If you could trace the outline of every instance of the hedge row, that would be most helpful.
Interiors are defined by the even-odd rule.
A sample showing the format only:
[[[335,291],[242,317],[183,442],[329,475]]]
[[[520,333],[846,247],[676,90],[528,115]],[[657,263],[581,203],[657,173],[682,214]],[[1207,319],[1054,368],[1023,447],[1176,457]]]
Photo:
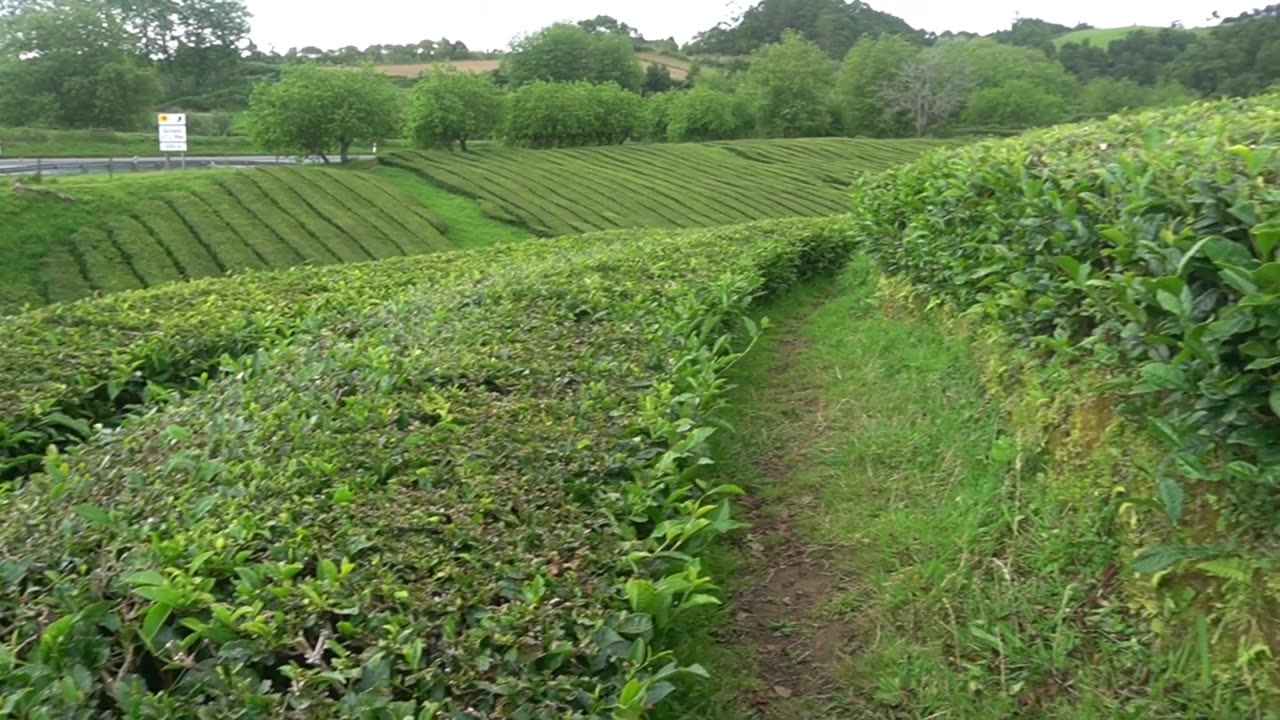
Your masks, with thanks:
[[[716,600],[694,553],[710,538],[735,526],[724,498],[737,490],[699,480],[728,365],[759,330],[746,315],[754,298],[840,264],[848,252],[847,229],[837,220],[805,220],[683,232],[619,232],[436,257],[257,276],[117,296],[6,320],[23,349],[21,356],[6,347],[0,387],[23,385],[51,370],[55,376],[2,411],[51,408],[142,358],[190,369],[193,358],[224,352],[221,375],[65,452],[46,456],[39,471],[15,481],[0,505],[0,706],[20,717],[98,717],[637,718],[673,690],[672,676],[702,669],[682,666],[662,650],[679,616]]]
[[[513,219],[540,234],[549,236],[630,227],[703,227],[780,217],[829,215],[846,211],[848,180],[857,173],[875,171],[911,160],[939,143],[926,140],[858,140],[839,138],[790,140],[738,141],[694,145],[629,145],[617,147],[534,150],[484,147],[468,153],[404,151],[380,158],[383,163],[418,173],[439,186],[483,200],[507,220]]]
[[[935,155],[881,176],[860,178],[853,190],[855,230],[891,272],[905,275],[937,297],[961,307],[974,307],[1011,334],[1031,344],[1097,361],[1123,374],[1156,433],[1169,444],[1168,460],[1154,472],[1161,503],[1173,521],[1181,520],[1192,503],[1191,485],[1216,482],[1231,503],[1213,547],[1160,548],[1141,557],[1138,568],[1152,572],[1187,557],[1234,553],[1239,541],[1273,535],[1280,469],[1280,315],[1280,93],[1250,100],[1206,103],[1033,133],[1013,140],[985,143]]]

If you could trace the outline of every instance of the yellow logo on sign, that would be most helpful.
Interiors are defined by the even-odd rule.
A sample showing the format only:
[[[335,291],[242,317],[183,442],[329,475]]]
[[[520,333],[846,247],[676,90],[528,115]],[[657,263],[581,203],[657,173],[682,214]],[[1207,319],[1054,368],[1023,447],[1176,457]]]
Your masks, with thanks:
[[[169,118],[169,116],[165,115],[161,115],[160,117],[160,121],[163,122],[167,122]]]

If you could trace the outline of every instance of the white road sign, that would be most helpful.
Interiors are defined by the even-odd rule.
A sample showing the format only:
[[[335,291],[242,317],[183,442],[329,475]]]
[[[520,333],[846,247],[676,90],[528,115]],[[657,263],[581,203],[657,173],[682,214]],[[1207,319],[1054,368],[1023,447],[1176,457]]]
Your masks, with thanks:
[[[160,151],[164,153],[186,153],[188,149],[188,140],[185,113],[162,113],[157,115]]]
[[[159,126],[159,139],[161,143],[185,143],[188,139],[186,126]]]

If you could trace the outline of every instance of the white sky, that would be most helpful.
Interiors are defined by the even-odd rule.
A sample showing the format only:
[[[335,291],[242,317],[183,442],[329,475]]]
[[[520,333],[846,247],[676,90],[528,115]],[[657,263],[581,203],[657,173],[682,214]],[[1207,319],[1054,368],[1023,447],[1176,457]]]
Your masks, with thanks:
[[[465,42],[473,50],[503,49],[514,36],[562,20],[578,20],[608,14],[639,29],[646,37],[657,39],[673,36],[683,44],[699,32],[735,16],[752,3],[745,0],[247,0],[254,17],[252,37],[264,50],[273,46],[279,51],[311,45],[327,48],[380,43],[405,43],[444,37]],[[871,7],[900,16],[917,28],[940,32],[948,30],[987,33],[1008,27],[1016,16],[1037,17],[1071,26],[1083,21],[1099,27],[1138,25],[1166,26],[1178,20],[1188,27],[1203,25],[1214,9],[1227,16],[1266,5],[1268,0],[1024,0],[870,0]]]

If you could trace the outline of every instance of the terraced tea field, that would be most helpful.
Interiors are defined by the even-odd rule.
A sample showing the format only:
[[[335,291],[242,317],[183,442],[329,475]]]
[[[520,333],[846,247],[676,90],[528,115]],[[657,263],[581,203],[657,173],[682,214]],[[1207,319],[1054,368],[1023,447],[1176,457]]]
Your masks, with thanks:
[[[905,163],[941,143],[925,140],[860,140],[840,138],[730,141],[700,144],[664,144],[546,150],[484,148],[472,153],[402,151],[383,158],[384,165],[407,169],[444,188],[480,199],[495,217],[521,223],[540,235],[553,236],[605,229],[639,227],[703,227],[776,217],[827,215],[847,211],[847,186],[856,175]]]
[[[368,261],[440,251],[453,247],[444,234],[445,224],[409,195],[370,174],[312,168],[272,168],[160,178],[143,178],[65,188],[70,201],[39,197],[25,199],[32,214],[57,214],[63,225],[74,223],[79,228],[44,239],[44,248],[23,247],[29,261],[34,251],[43,251],[25,281],[0,289],[0,307],[74,300],[91,294],[157,286],[164,283],[255,270]]]

